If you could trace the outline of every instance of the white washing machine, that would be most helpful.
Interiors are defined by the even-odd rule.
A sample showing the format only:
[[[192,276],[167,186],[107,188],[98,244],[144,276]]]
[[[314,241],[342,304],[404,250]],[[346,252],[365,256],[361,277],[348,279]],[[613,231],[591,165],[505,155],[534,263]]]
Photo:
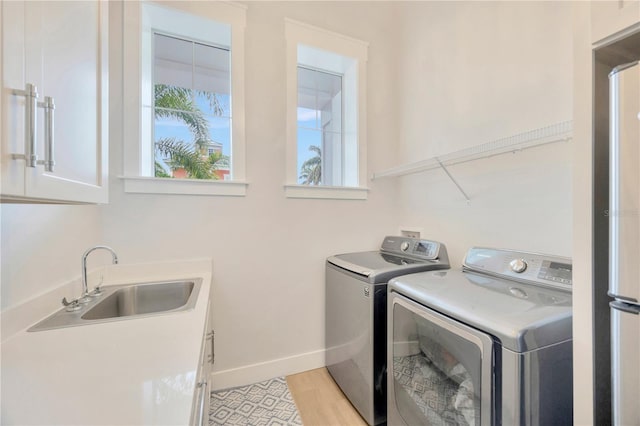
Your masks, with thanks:
[[[426,272],[402,276],[391,280],[388,287],[388,425],[571,425],[573,420],[572,375],[572,263],[568,258],[523,252],[473,247],[467,253],[462,270]]]
[[[387,281],[399,275],[429,270],[440,270],[450,267],[445,246],[437,242],[400,237],[386,236],[379,251],[375,251],[341,254],[329,257],[326,263],[326,364],[329,372],[352,404],[370,425],[382,424],[386,419],[386,320]]]

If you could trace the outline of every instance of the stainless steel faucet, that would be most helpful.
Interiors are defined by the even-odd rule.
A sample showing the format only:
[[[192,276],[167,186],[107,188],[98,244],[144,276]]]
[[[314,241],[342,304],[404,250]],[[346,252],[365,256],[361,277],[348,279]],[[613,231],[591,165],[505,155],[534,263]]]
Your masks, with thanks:
[[[82,264],[82,295],[78,302],[82,303],[86,303],[91,300],[91,297],[99,296],[101,293],[99,286],[99,284],[90,294],[88,290],[87,277],[87,258],[89,254],[96,250],[101,249],[111,252],[112,256],[112,264],[118,264],[118,259],[117,255],[113,249],[107,246],[96,246],[89,249],[83,254],[81,262]]]
[[[113,249],[107,246],[94,246],[86,251],[82,256],[81,262],[82,280],[82,295],[78,298],[67,301],[66,297],[62,299],[62,304],[65,306],[67,311],[72,312],[81,309],[80,304],[88,303],[92,298],[101,295],[100,284],[98,284],[90,294],[88,290],[87,277],[87,268],[86,264],[88,255],[95,250],[102,249],[109,251],[112,255],[112,264],[118,264],[118,259],[117,255]]]

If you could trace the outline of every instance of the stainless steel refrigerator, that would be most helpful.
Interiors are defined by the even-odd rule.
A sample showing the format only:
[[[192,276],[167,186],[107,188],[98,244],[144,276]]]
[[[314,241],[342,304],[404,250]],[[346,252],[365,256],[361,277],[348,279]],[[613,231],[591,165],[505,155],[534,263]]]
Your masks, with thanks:
[[[614,425],[640,425],[640,114],[640,66],[637,61],[614,68],[609,75],[610,93],[610,182],[609,219],[609,295],[615,299],[610,303],[611,311],[612,416]]]

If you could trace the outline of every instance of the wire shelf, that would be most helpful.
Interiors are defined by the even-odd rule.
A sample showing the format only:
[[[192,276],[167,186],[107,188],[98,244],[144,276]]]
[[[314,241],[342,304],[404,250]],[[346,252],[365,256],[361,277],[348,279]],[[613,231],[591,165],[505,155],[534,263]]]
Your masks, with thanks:
[[[402,165],[381,171],[373,173],[372,180],[384,178],[402,176],[437,169],[443,169],[464,194],[464,192],[446,169],[451,166],[507,153],[513,153],[540,146],[572,139],[573,127],[572,121],[565,121],[559,123],[499,139],[479,145],[423,160]]]

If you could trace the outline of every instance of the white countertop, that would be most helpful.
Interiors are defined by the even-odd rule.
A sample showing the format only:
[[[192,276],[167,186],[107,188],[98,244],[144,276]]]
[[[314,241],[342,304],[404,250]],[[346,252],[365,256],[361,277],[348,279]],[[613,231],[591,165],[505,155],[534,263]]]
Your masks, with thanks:
[[[203,334],[206,326],[206,313],[212,274],[210,260],[183,263],[134,265],[117,265],[107,269],[104,286],[124,283],[174,279],[202,278],[203,282],[195,309],[175,313],[36,332],[21,331],[4,342],[1,349],[1,424],[155,425],[189,424]]]

